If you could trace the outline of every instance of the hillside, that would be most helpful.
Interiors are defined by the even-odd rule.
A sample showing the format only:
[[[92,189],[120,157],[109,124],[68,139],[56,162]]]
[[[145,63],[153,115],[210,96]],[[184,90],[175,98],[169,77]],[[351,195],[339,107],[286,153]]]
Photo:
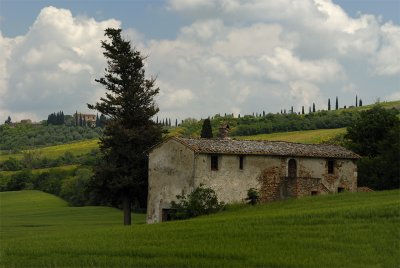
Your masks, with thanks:
[[[359,116],[359,112],[373,107],[375,105],[367,105],[360,107],[342,108],[337,110],[325,111],[318,111],[313,113],[299,114],[295,112],[279,113],[275,114],[262,112],[249,115],[242,115],[239,117],[234,117],[229,114],[222,115],[218,114],[210,117],[214,137],[218,136],[218,129],[222,123],[228,123],[231,130],[229,135],[233,137],[248,136],[253,136],[259,134],[267,134],[284,132],[303,131],[309,130],[328,129],[344,128],[352,124]],[[199,137],[203,121],[191,118],[185,120],[176,128],[169,128],[170,136],[178,135],[188,137]],[[395,101],[391,102],[383,102],[379,104],[385,108],[400,110],[400,101]]]
[[[121,226],[122,212],[112,208],[96,207],[84,207],[80,208],[68,207],[65,202],[51,195],[36,191],[7,192],[0,193],[1,233],[1,267],[119,267],[123,266],[136,267],[264,267],[396,267],[400,266],[399,247],[400,201],[398,197],[400,190],[392,191],[333,195],[310,197],[249,207],[242,205],[235,206],[222,213],[188,220],[150,225],[145,225],[143,216],[132,216],[136,223],[132,227]]]

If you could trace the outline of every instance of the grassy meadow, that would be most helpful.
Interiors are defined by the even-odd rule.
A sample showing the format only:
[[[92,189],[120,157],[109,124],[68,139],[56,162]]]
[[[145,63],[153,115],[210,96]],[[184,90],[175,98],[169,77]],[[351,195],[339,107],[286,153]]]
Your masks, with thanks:
[[[112,208],[100,207],[68,207],[65,202],[54,196],[36,191],[6,192],[0,193],[1,228],[0,267],[7,267],[400,267],[399,247],[400,235],[400,190],[368,193],[348,193],[288,200],[250,207],[243,205],[233,206],[221,213],[189,220],[146,225],[144,215],[133,215],[134,225],[127,227],[122,225],[122,212]]]
[[[346,128],[338,128],[336,129],[327,129],[309,130],[303,131],[283,132],[267,134],[262,134],[250,136],[238,136],[234,138],[244,140],[259,140],[278,141],[282,141],[302,143],[311,144],[317,144],[325,142],[333,139],[338,136],[346,133]]]

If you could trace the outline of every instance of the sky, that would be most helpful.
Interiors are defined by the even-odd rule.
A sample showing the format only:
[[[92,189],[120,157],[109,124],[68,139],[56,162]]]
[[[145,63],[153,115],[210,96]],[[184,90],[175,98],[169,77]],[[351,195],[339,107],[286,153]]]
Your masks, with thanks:
[[[156,84],[161,90],[155,101],[160,109],[158,117],[182,120],[186,118],[203,118],[220,113],[244,114],[278,112],[282,109],[300,111],[302,106],[307,110],[314,102],[317,109],[327,109],[328,97],[333,104],[337,96],[341,107],[354,105],[356,96],[366,104],[382,101],[400,100],[400,0],[212,0],[167,0],[163,1],[93,0],[0,0],[0,122],[4,122],[9,115],[14,122],[29,118],[35,121],[46,119],[48,114],[63,110],[65,115],[77,112],[89,113],[86,103],[96,103],[106,92],[95,80],[103,76],[106,63],[100,43],[104,38],[104,28],[123,28],[123,37],[146,57],[146,76],[157,78]]]

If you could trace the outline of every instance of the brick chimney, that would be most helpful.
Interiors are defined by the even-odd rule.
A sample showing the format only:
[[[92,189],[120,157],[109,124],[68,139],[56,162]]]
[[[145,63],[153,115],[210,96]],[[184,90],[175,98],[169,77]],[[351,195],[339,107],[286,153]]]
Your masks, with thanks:
[[[224,139],[229,139],[229,133],[230,129],[229,125],[224,123],[225,124],[222,124],[219,128],[219,138]]]

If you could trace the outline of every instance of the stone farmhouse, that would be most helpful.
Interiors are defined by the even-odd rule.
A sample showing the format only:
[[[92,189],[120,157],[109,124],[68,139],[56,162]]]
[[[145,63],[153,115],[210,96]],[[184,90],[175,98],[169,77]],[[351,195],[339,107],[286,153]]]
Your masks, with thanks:
[[[282,142],[236,140],[227,138],[223,139],[198,139],[171,137],[149,150],[149,181],[147,219],[148,224],[169,220],[170,202],[176,199],[176,194],[189,193],[201,184],[211,188],[216,192],[219,200],[228,203],[243,202],[247,196],[248,189],[255,188],[260,192],[262,202],[268,202],[287,198],[334,193],[345,191],[357,192],[357,168],[356,161],[360,156],[340,146],[322,144],[316,145]]]

